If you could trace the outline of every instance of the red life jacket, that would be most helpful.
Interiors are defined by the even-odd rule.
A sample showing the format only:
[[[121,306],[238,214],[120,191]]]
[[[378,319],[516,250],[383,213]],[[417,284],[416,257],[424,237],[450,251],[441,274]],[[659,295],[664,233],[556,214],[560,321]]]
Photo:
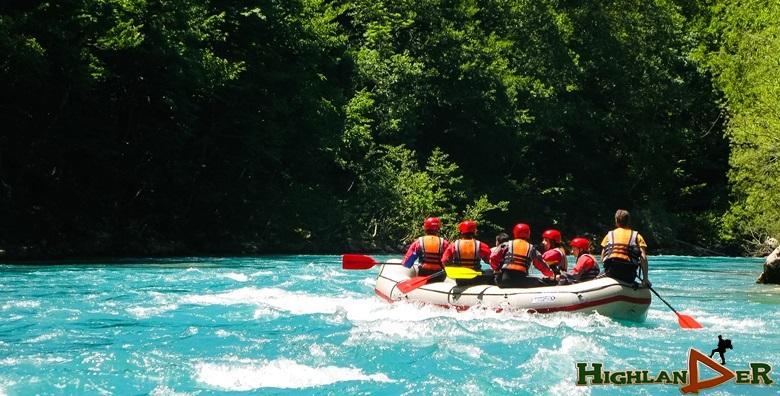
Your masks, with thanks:
[[[561,253],[561,261],[559,265],[562,271],[566,272],[568,270],[568,266],[567,255],[565,250],[562,246],[557,248]]]
[[[529,265],[531,261],[531,251],[532,247],[531,244],[524,240],[520,239],[515,239],[507,243],[507,247],[508,249],[504,257],[502,265],[502,270],[508,270],[521,272],[527,274]]]
[[[558,247],[551,250],[557,250],[560,254],[560,260],[557,262],[550,262],[544,261],[555,273],[555,269],[552,268],[557,265],[557,271],[559,272],[561,271],[566,272],[568,268],[567,258],[566,253],[563,247]]]
[[[480,249],[480,242],[475,239],[460,239],[454,242],[454,252],[451,263],[447,265],[458,267],[468,267],[476,269],[480,269],[480,259],[479,255]]]
[[[594,256],[589,254],[583,254],[582,256],[588,257],[592,260],[593,264],[591,267],[586,269],[577,275],[581,281],[593,279],[599,275],[600,271],[598,264],[598,262]]]
[[[435,271],[442,270],[441,259],[444,249],[443,250],[444,241],[441,237],[433,235],[428,235],[418,238],[419,256],[421,263],[421,269]]]

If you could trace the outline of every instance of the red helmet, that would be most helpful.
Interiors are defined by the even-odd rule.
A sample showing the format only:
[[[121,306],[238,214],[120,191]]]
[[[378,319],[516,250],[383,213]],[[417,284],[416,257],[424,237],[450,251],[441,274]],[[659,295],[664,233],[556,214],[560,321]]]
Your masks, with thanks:
[[[581,237],[577,237],[573,239],[572,239],[569,244],[571,247],[575,247],[584,250],[588,250],[589,246],[590,246],[590,242],[588,239]]]
[[[461,234],[476,233],[477,229],[477,224],[475,221],[471,220],[464,220],[466,221],[462,221],[459,225],[459,231]]]
[[[437,231],[440,230],[441,226],[441,222],[439,218],[437,217],[429,217],[424,220],[423,226],[424,230],[433,230]]]
[[[513,230],[513,234],[515,239],[529,239],[531,230],[529,225],[523,223],[519,223],[514,226]]]
[[[561,233],[557,230],[553,229],[549,229],[543,232],[542,237],[551,240],[558,242],[556,243],[561,243],[562,238],[561,237]]]

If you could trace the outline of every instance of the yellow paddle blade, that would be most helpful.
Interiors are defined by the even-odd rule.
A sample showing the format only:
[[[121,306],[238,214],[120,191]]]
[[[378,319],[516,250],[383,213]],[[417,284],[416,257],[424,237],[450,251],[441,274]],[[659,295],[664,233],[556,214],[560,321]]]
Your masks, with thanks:
[[[445,271],[448,277],[454,279],[472,279],[478,276],[482,275],[482,272],[476,271],[472,269],[463,267],[446,267]]]

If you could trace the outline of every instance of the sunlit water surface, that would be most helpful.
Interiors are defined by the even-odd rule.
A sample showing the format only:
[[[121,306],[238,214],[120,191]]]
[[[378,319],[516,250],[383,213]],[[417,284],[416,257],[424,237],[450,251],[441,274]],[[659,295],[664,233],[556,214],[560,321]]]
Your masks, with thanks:
[[[645,323],[620,322],[595,314],[514,315],[483,310],[460,311],[404,303],[388,304],[374,295],[373,286],[377,270],[342,271],[339,256],[269,256],[257,258],[193,258],[31,266],[0,265],[0,395],[64,394],[185,395],[253,393],[272,394],[561,394],[680,394],[679,385],[575,386],[576,362],[603,362],[607,369],[685,370],[688,349],[692,347],[708,353],[716,345],[718,333],[733,340],[734,348],[726,354],[728,367],[740,371],[753,361],[773,364],[772,380],[780,381],[780,287],[755,284],[763,260],[728,258],[651,257],[651,278],[656,288],[675,308],[699,321],[706,328],[696,331],[680,329],[675,314],[655,298]],[[779,386],[737,385],[731,382],[705,392],[709,394],[779,394]]]

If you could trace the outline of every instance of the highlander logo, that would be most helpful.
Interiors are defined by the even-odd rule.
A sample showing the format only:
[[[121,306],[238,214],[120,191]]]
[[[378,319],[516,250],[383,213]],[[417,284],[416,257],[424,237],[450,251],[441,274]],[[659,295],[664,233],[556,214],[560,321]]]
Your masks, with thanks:
[[[701,390],[712,388],[735,378],[735,383],[741,385],[769,385],[773,383],[770,377],[771,367],[768,363],[750,363],[748,369],[733,371],[718,363],[696,349],[690,348],[688,355],[688,369],[669,372],[663,370],[652,376],[647,370],[604,371],[602,363],[592,363],[589,368],[587,363],[577,363],[577,378],[576,385],[580,386],[589,385],[639,385],[652,384],[681,385],[681,393],[697,393]],[[699,378],[699,361],[717,372],[719,376],[703,380]]]

